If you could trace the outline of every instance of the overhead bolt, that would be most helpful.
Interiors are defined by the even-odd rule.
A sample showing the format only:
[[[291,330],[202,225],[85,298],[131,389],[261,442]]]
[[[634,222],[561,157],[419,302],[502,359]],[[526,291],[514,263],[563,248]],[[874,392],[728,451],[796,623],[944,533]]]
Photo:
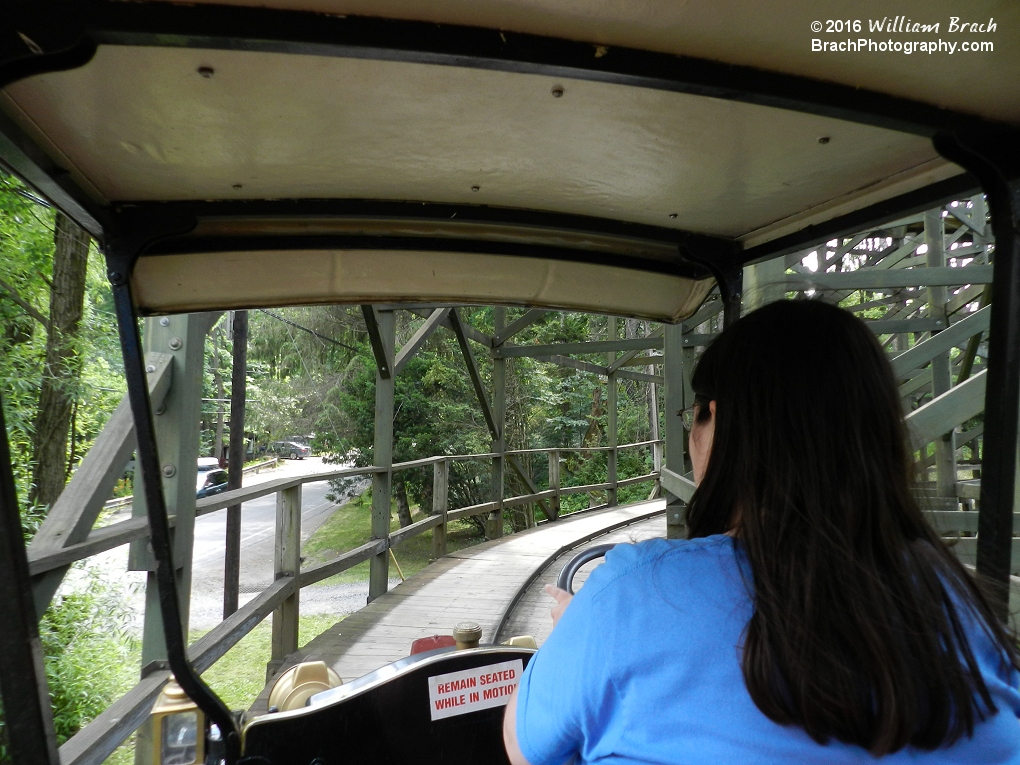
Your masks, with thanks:
[[[156,370],[156,366],[151,364],[146,366],[146,372],[151,374],[155,372]]]
[[[179,337],[175,337],[171,338],[168,344],[171,350],[178,350],[183,347],[183,342]]]
[[[170,321],[169,317],[161,317],[159,320],[160,327],[161,326],[165,327],[169,325]]]
[[[162,473],[164,477],[169,478],[173,477],[176,473],[176,469],[173,464],[167,463],[162,468]]]

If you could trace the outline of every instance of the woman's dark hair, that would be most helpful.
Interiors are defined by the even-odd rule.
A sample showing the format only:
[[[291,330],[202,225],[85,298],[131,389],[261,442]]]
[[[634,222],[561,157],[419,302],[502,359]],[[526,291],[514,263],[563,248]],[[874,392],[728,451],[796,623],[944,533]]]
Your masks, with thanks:
[[[757,707],[775,723],[799,725],[820,744],[835,738],[882,755],[910,745],[929,751],[972,734],[976,722],[997,711],[969,644],[965,624],[976,621],[1001,652],[1004,666],[1020,667],[1017,649],[969,574],[927,524],[910,489],[913,468],[896,381],[882,349],[865,324],[847,312],[817,301],[779,301],[753,312],[725,330],[704,352],[691,384],[700,401],[716,400],[714,440],[705,474],[689,505],[687,521],[692,538],[735,530],[753,574],[754,611],[744,637],[742,668],[746,686]],[[699,419],[707,418],[707,406],[700,406]]]

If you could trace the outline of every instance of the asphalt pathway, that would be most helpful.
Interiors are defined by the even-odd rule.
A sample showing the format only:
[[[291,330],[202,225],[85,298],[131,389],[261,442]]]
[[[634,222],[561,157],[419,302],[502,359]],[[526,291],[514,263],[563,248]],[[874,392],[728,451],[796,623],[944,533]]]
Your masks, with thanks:
[[[226,510],[199,517],[195,524],[190,627],[194,629],[207,630],[217,625],[222,618]],[[276,516],[276,494],[242,503],[240,595],[241,606],[272,583]],[[116,582],[125,590],[127,603],[133,614],[132,624],[140,632],[143,619],[145,573],[127,570],[128,549],[126,545],[90,559],[87,572],[74,572],[65,581],[65,589],[87,586],[88,576],[97,576]],[[364,606],[367,600],[368,584],[358,583],[308,587],[301,592],[302,614],[333,614],[339,618]],[[327,481],[305,483],[302,488],[302,542],[306,541],[332,514],[338,505],[325,498],[330,489]],[[252,486],[270,480],[335,469],[335,465],[324,465],[318,456],[301,460],[283,460],[277,468],[245,476],[244,486]],[[130,508],[113,517],[110,522],[130,517]]]

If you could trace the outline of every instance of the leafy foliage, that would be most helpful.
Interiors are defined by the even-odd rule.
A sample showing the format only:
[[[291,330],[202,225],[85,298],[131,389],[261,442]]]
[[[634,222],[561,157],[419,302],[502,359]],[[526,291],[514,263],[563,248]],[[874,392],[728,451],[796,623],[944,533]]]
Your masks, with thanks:
[[[138,674],[139,647],[130,627],[131,615],[125,603],[125,592],[121,587],[94,574],[85,574],[85,580],[71,592],[57,597],[42,618],[39,627],[58,743],[63,743],[136,683]],[[0,762],[8,762],[7,737],[3,719],[0,714]]]

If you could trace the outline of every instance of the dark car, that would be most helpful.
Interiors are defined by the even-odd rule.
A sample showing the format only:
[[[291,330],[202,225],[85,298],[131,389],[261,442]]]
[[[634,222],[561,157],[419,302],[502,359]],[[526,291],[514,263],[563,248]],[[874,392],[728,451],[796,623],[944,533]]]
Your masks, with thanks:
[[[212,470],[204,471],[200,470],[197,475],[197,491],[196,498],[200,499],[206,497],[225,491],[228,487],[228,471],[218,468]]]
[[[293,459],[302,459],[311,455],[311,450],[309,446],[293,441],[277,441],[270,445],[268,451],[281,457]]]

